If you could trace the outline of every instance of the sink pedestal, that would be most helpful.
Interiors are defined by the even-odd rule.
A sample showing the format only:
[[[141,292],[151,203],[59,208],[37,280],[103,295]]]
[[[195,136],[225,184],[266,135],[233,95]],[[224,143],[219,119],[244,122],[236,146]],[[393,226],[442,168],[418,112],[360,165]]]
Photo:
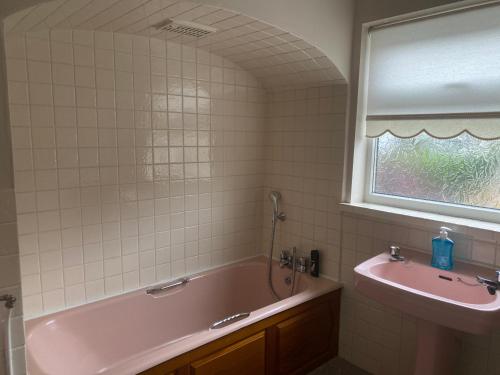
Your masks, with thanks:
[[[437,324],[420,319],[417,320],[417,349],[415,370],[414,375],[452,375],[456,364],[456,360],[460,349],[460,342],[457,336],[457,331]]]

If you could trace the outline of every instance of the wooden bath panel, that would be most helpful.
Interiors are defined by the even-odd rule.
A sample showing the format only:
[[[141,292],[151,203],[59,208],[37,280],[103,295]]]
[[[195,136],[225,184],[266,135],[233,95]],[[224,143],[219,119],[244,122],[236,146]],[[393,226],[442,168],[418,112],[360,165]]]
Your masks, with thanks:
[[[305,374],[331,358],[336,357],[338,350],[339,318],[340,310],[340,296],[341,290],[337,290],[267,318],[158,365],[139,374],[140,375],[298,375]]]

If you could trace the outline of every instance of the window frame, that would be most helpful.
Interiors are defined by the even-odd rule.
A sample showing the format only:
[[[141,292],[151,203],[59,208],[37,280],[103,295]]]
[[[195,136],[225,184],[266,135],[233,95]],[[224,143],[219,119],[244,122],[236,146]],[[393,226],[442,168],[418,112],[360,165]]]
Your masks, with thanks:
[[[366,204],[406,210],[417,211],[434,215],[440,215],[462,219],[500,224],[500,210],[484,208],[410,198],[386,195],[372,192],[375,169],[375,155],[376,149],[375,145],[376,139],[372,139],[365,136],[366,129],[367,93],[369,71],[370,29],[374,26],[416,20],[420,17],[432,17],[444,12],[465,10],[469,7],[481,6],[483,1],[473,1],[467,5],[449,4],[435,8],[366,23],[362,24],[358,84],[357,107],[355,108],[356,128],[354,139],[354,150],[352,163],[350,167],[351,183],[348,193],[350,202],[356,204]]]

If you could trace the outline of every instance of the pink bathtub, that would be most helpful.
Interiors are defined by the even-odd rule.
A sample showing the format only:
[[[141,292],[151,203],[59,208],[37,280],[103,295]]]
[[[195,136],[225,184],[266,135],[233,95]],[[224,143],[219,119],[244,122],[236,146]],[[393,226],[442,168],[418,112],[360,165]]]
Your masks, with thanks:
[[[28,371],[30,375],[51,375],[136,374],[234,331],[263,319],[339,288],[340,284],[321,278],[316,279],[304,274],[297,273],[295,295],[276,302],[268,288],[265,258],[261,257],[252,260],[226,266],[191,277],[189,281],[154,295],[148,295],[144,289],[27,321],[26,326],[26,340]],[[274,264],[274,284],[280,297],[290,296],[290,290],[283,279],[290,274],[290,270],[280,268]],[[250,316],[218,329],[208,328],[214,323],[234,314],[248,312]]]

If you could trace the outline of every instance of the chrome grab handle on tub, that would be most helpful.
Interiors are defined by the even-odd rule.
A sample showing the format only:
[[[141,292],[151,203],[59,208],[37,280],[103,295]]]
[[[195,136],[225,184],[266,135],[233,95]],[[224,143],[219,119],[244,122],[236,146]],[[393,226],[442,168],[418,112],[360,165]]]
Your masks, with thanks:
[[[218,321],[214,322],[210,327],[210,329],[217,329],[222,328],[232,323],[248,317],[250,315],[249,311],[244,313],[240,313],[233,315],[227,317]]]
[[[146,290],[146,294],[150,295],[154,295],[163,292],[172,288],[186,284],[190,281],[190,279],[186,277],[185,277],[166,284],[160,285]]]

